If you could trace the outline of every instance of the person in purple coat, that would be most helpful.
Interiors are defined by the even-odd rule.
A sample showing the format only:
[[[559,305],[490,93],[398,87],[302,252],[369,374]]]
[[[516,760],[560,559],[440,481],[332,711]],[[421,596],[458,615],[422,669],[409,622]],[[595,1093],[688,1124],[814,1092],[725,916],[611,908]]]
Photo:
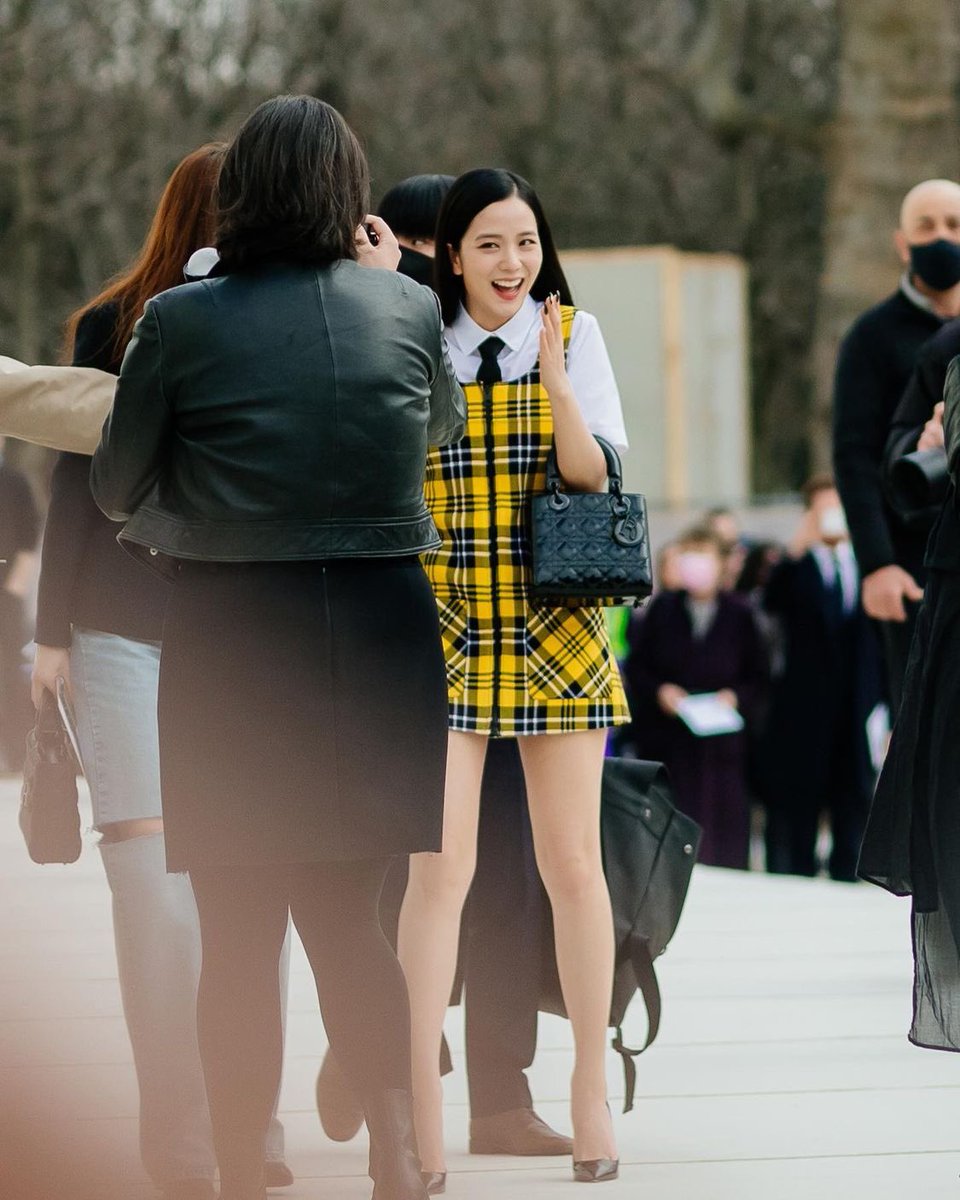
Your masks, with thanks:
[[[676,565],[681,589],[660,592],[630,624],[624,672],[632,716],[627,745],[640,757],[664,762],[672,777],[678,806],[704,827],[699,860],[712,865],[747,869],[749,851],[750,811],[746,785],[746,730],[704,736],[695,734],[680,715],[686,697],[711,693],[718,703],[738,712],[748,727],[761,701],[768,673],[766,652],[754,615],[744,599],[722,589],[723,547],[717,535],[708,528],[694,528],[678,539]]]

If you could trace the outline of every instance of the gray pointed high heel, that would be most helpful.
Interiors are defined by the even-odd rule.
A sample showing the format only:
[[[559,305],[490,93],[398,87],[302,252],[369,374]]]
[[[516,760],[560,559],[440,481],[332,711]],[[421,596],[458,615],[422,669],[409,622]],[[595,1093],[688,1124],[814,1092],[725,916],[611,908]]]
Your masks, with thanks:
[[[619,1177],[619,1159],[600,1158],[592,1160],[574,1160],[573,1167],[573,1175],[574,1181],[587,1183],[613,1181]]]

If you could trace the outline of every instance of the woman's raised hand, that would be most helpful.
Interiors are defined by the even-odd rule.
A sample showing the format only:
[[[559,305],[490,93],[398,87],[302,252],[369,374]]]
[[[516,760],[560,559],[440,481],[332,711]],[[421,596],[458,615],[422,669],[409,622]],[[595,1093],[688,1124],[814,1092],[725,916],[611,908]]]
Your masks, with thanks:
[[[392,270],[396,270],[400,260],[400,246],[394,234],[382,219],[374,215],[368,215],[362,225],[358,227],[356,239],[357,249],[357,261],[361,266]],[[369,230],[374,236],[371,241]]]
[[[567,375],[561,321],[559,297],[553,292],[545,302],[541,312],[542,326],[539,339],[540,345],[540,378],[551,400],[557,398],[558,394],[570,386]]]

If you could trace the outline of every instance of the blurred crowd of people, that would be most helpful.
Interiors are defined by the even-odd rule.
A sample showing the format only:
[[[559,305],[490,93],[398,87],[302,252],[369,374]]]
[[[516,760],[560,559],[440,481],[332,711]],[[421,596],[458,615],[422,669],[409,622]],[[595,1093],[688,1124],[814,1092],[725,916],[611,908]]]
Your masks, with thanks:
[[[731,510],[715,509],[659,550],[656,595],[646,608],[631,615],[623,669],[633,721],[616,735],[620,752],[664,761],[670,769],[680,807],[704,826],[701,862],[744,869],[763,860],[768,871],[812,876],[825,869],[834,879],[852,881],[875,773],[876,752],[870,740],[882,739],[886,721],[878,645],[861,605],[859,575],[837,490],[830,475],[816,475],[803,486],[805,510],[788,545],[743,535]],[[714,719],[704,725],[691,698],[707,702]],[[735,716],[724,722],[722,706]]]

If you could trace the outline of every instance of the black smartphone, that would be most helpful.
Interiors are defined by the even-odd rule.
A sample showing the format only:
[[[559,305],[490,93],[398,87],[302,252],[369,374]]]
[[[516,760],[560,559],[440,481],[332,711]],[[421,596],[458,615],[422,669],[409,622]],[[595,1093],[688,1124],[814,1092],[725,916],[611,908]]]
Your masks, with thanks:
[[[372,223],[365,223],[364,228],[371,246],[377,247],[380,242],[380,235],[376,230]]]

